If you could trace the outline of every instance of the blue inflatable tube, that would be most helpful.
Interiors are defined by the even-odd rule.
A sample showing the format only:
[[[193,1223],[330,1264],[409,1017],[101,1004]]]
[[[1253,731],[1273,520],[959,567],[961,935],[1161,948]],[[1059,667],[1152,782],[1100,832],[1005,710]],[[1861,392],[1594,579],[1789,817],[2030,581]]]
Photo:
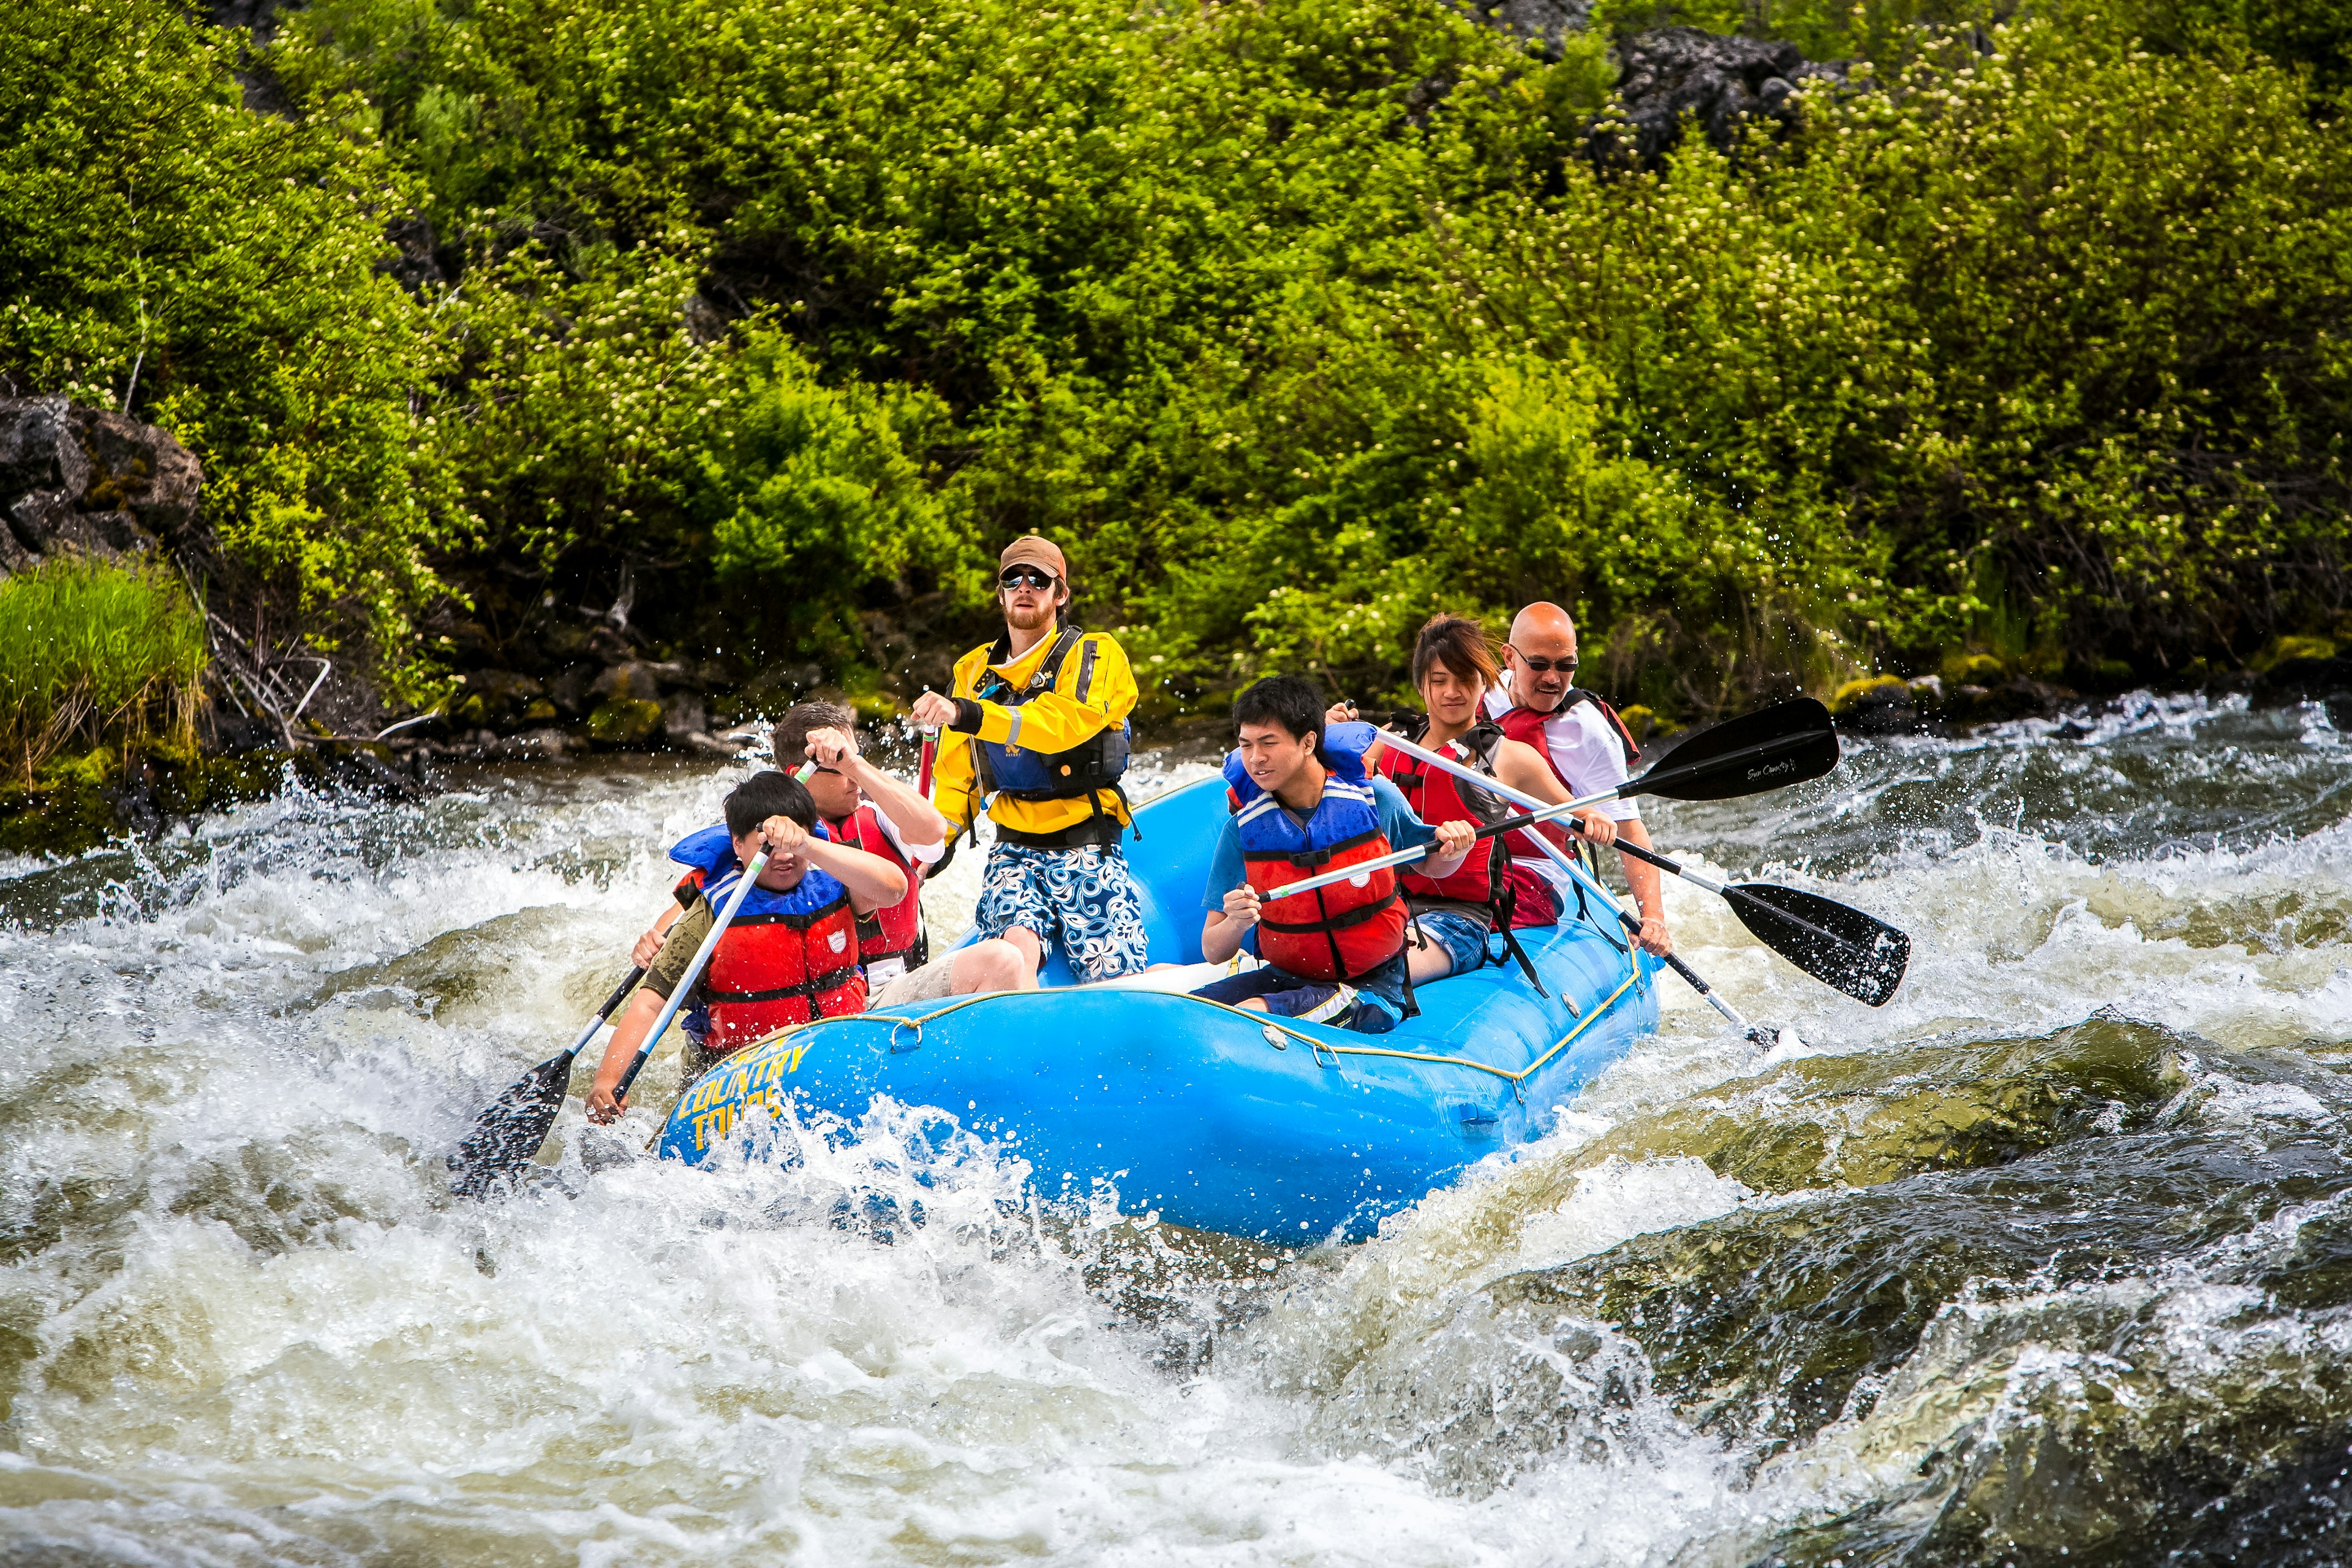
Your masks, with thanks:
[[[1599,910],[1519,934],[1549,996],[1538,995],[1514,963],[1419,987],[1420,1016],[1381,1037],[1278,1020],[1184,994],[1070,985],[1057,961],[1040,991],[946,998],[800,1026],[731,1056],[684,1092],[659,1140],[662,1155],[697,1163],[789,1099],[853,1121],[878,1096],[942,1110],[1028,1159],[1047,1197],[1087,1197],[1101,1181],[1117,1188],[1120,1211],[1270,1242],[1357,1238],[1486,1155],[1542,1135],[1565,1100],[1657,1024],[1651,963],[1599,923]],[[1225,811],[1223,781],[1211,778],[1142,806],[1128,858],[1142,893],[1153,960],[1197,964],[1207,856]]]

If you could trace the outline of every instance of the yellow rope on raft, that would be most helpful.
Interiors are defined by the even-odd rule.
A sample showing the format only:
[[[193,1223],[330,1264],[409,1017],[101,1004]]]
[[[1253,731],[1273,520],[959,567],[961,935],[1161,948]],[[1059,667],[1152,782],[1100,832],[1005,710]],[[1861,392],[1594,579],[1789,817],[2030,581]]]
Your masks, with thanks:
[[[1183,995],[1179,998],[1223,1010],[1261,1027],[1284,1033],[1320,1053],[1391,1058],[1454,1066],[1488,1073],[1517,1084],[1536,1073],[1611,1009],[1640,979],[1638,966],[1614,992],[1590,1011],[1564,1036],[1529,1066],[1515,1071],[1461,1057],[1382,1047],[1336,1044],[1304,1033],[1266,1015],[1200,996]],[[962,1008],[983,1002],[1042,993],[1016,991],[995,991],[971,994],[932,1012],[911,1017],[870,1013],[820,1018],[794,1025],[743,1047],[746,1051],[821,1025],[862,1022],[890,1025],[893,1031],[912,1026],[919,1036],[923,1026]]]

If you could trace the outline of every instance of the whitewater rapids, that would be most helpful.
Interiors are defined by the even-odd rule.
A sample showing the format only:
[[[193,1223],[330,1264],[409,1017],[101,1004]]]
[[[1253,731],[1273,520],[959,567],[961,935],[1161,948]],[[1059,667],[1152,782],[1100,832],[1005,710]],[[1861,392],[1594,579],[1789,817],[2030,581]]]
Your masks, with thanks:
[[[2324,709],[2145,697],[2067,727],[2029,721],[1971,740],[1856,742],[1830,779],[1755,801],[1646,808],[1663,843],[1711,867],[1826,890],[1910,930],[1916,956],[1896,1001],[1874,1013],[1809,981],[1751,942],[1717,900],[1669,883],[1681,951],[1748,1014],[1793,1028],[1769,1053],[1734,1037],[1668,977],[1664,1028],[1563,1111],[1554,1135],[1395,1217],[1367,1245],[1281,1253],[1034,1202],[1022,1162],[974,1139],[943,1169],[915,1110],[879,1109],[851,1141],[795,1133],[802,1160],[694,1171],[637,1155],[677,1079],[666,1054],[620,1135],[591,1134],[570,1106],[540,1181],[505,1203],[452,1201],[441,1161],[484,1100],[577,1029],[667,893],[663,847],[708,821],[738,767],[646,758],[471,772],[421,805],[287,795],[154,844],[0,866],[0,1561],[12,1564],[1430,1563],[1792,1564],[2343,1561],[2352,1540],[2339,1506],[2352,1426],[2351,750]],[[928,900],[935,930],[961,929],[979,869],[969,851]],[[1139,799],[1203,767],[1148,763]]]

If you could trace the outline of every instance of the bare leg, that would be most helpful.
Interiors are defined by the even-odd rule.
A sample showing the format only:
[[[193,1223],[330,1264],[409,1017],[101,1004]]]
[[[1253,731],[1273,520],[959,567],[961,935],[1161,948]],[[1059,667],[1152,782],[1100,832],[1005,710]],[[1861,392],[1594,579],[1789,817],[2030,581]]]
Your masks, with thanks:
[[[1446,949],[1425,937],[1425,933],[1415,926],[1409,926],[1405,937],[1410,976],[1416,985],[1444,977],[1452,973],[1452,958]]]
[[[1024,975],[1018,989],[1034,989],[1037,984],[1037,973],[1043,962],[1043,942],[1037,934],[1024,927],[1016,925],[1009,927],[1001,940],[1018,951],[1024,963]]]
[[[1265,1012],[1269,1010],[1264,998],[1255,996],[1247,998],[1235,1005],[1241,1009]]]
[[[1035,965],[1016,943],[1003,939],[988,939],[972,943],[954,954],[951,973],[954,994],[1035,988]]]

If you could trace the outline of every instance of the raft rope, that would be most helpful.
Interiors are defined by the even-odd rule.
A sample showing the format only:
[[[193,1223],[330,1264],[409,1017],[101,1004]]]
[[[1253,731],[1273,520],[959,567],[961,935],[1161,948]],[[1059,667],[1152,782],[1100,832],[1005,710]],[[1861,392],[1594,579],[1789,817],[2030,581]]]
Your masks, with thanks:
[[[1530,1065],[1515,1070],[1456,1056],[1377,1047],[1343,1045],[1308,1035],[1269,1016],[1203,997],[1185,995],[1179,998],[1227,1012],[1265,1030],[1283,1033],[1305,1044],[1318,1054],[1390,1058],[1470,1068],[1501,1078],[1517,1087],[1549,1063],[1638,984],[1643,975],[1638,962],[1623,982]],[[871,1013],[831,1016],[792,1025],[765,1039],[744,1047],[745,1051],[819,1026],[864,1022],[890,1026],[894,1045],[898,1030],[913,1027],[919,1047],[923,1026],[967,1006],[1039,993],[1020,991],[995,991],[971,994],[929,1013],[909,1017]]]

